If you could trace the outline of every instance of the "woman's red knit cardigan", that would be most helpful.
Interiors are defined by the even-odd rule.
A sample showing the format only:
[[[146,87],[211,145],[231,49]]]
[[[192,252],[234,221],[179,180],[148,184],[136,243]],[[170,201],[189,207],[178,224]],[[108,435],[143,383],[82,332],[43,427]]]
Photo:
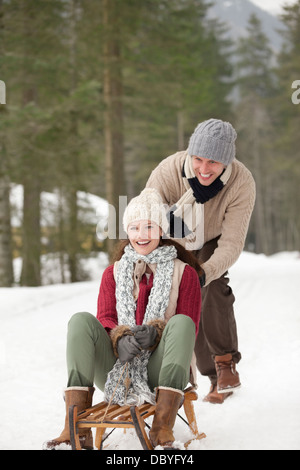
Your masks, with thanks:
[[[195,270],[186,264],[179,288],[179,292],[177,304],[176,314],[183,314],[189,316],[194,321],[197,335],[199,326],[201,307],[201,294],[199,278]],[[113,274],[113,264],[104,271],[102,278],[98,297],[97,310],[97,318],[108,333],[112,329],[118,325],[118,320],[117,316],[115,290],[116,286]],[[141,325],[143,320],[151,289],[153,286],[153,275],[152,273],[148,282],[144,274],[141,280],[136,310],[136,324]]]

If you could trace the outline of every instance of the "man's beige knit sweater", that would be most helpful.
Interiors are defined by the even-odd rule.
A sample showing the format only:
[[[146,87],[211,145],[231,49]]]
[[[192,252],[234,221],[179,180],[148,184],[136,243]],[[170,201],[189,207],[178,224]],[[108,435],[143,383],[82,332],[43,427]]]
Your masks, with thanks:
[[[235,159],[232,164],[232,171],[228,182],[218,194],[204,204],[204,243],[220,236],[217,247],[210,259],[202,265],[206,275],[206,285],[226,272],[237,260],[243,250],[250,219],[255,201],[255,182],[250,172],[242,163]],[[156,188],[162,196],[164,203],[170,206],[177,203],[186,191],[183,181],[182,172],[183,163],[187,155],[187,151],[182,151],[168,157],[161,162],[151,174],[146,186]]]

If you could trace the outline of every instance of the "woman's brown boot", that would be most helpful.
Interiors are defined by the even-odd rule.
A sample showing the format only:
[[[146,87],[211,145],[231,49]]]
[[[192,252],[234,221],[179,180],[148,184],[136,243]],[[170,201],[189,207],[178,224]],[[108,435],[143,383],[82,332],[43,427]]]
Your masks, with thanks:
[[[66,408],[65,426],[60,436],[52,440],[45,442],[43,446],[43,450],[53,450],[62,444],[70,446],[69,419],[69,407],[76,404],[78,408],[78,412],[82,411],[92,406],[92,399],[95,388],[91,387],[70,387],[65,390],[64,396]],[[80,433],[79,437],[81,445],[83,449],[92,450],[93,448],[93,438],[92,434],[91,429],[82,429]]]
[[[180,390],[164,387],[160,387],[157,389],[156,400],[156,409],[151,429],[149,435],[151,443],[154,448],[159,445],[167,449],[172,449],[174,440],[173,430],[178,410],[184,399],[184,393]]]

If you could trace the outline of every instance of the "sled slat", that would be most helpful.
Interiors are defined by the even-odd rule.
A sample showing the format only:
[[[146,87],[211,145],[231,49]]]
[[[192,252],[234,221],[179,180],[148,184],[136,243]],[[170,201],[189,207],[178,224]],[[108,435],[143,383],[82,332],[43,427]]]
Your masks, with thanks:
[[[106,439],[105,434],[106,428],[134,428],[141,443],[143,449],[152,449],[151,444],[148,437],[145,426],[145,420],[149,417],[155,414],[156,405],[145,403],[139,406],[134,406],[126,405],[122,406],[115,404],[108,405],[108,403],[103,401],[77,414],[77,409],[70,410],[70,429],[72,448],[77,450],[81,450],[78,431],[79,429],[96,428],[95,445],[98,450],[102,449],[104,439]],[[199,440],[207,436],[203,433],[199,433],[193,405],[193,401],[197,400],[198,396],[193,387],[185,389],[183,407],[187,418],[186,422],[195,437],[185,444],[186,448],[193,439]]]

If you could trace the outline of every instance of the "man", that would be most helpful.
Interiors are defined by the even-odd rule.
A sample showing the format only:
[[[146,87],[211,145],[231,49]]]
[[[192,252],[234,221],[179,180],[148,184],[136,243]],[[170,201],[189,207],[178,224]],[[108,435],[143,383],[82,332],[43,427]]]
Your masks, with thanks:
[[[170,208],[170,233],[173,238],[182,238],[182,243],[197,256],[205,273],[200,280],[202,288],[202,310],[199,331],[195,348],[198,369],[202,375],[208,376],[211,382],[210,391],[204,400],[213,403],[221,403],[241,385],[236,367],[242,356],[238,350],[237,332],[233,306],[235,298],[228,283],[227,271],[237,260],[243,249],[248,228],[255,201],[255,183],[249,170],[235,158],[236,151],[235,144],[237,134],[230,123],[215,119],[210,119],[199,124],[190,138],[187,150],[178,152],[164,159],[151,174],[146,186],[156,188],[160,193],[164,201]]]

